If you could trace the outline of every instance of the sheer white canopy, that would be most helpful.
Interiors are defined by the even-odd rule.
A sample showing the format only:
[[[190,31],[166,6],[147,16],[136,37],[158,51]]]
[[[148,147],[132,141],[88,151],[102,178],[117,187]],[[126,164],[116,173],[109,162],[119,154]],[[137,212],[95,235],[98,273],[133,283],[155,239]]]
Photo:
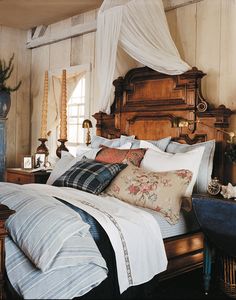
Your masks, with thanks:
[[[140,63],[162,73],[173,75],[182,73],[186,71],[190,68],[180,57],[177,49],[171,37],[168,26],[162,2],[162,0],[104,0],[98,14],[96,40],[96,75],[98,110],[108,113],[110,113],[110,107],[114,98],[114,89],[112,83],[117,76],[123,76],[130,68],[135,67]],[[126,54],[126,59],[123,58]]]

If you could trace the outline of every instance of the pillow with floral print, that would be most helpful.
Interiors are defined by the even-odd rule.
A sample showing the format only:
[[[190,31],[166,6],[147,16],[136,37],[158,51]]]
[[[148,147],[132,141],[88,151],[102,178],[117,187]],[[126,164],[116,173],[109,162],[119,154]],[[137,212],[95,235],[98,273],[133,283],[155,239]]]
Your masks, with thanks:
[[[120,172],[105,190],[104,193],[134,205],[148,208],[161,213],[170,224],[175,224],[178,222],[181,205],[183,197],[192,177],[192,172],[188,170],[184,169],[162,172],[145,171],[145,170],[129,164],[125,169]]]
[[[95,159],[97,161],[107,163],[123,163],[128,164],[130,163],[134,165],[139,167],[142,160],[146,151],[146,149],[141,149],[143,148],[137,149],[123,149],[111,148],[101,145],[102,148],[98,153]]]

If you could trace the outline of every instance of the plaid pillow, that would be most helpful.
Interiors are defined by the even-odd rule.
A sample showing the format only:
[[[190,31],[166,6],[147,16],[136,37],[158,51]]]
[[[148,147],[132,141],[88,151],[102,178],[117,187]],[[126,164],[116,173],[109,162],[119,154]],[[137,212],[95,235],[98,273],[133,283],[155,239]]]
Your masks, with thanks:
[[[101,193],[109,184],[114,177],[122,170],[128,165],[116,163],[114,164],[107,163],[103,163],[92,160],[85,159],[76,163],[53,183],[54,186],[61,186],[70,187],[82,190],[90,193],[97,194]]]

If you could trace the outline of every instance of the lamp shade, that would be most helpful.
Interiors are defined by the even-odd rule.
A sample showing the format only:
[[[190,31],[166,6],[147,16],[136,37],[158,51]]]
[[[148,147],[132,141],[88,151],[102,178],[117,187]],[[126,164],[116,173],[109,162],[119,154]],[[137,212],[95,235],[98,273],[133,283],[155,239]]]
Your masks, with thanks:
[[[92,123],[89,119],[85,119],[82,124],[82,128],[92,128]]]

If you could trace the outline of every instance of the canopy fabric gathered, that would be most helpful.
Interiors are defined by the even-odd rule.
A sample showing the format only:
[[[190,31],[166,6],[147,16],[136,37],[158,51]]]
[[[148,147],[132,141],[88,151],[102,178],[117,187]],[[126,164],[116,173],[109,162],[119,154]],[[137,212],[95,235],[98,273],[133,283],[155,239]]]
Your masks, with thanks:
[[[114,88],[112,84],[113,80],[118,76],[124,76],[128,70],[141,64],[149,67],[159,72],[172,75],[182,74],[191,67],[181,59],[177,49],[171,37],[168,26],[163,5],[161,0],[104,0],[104,1],[98,13],[97,23],[96,44],[96,78],[98,103],[97,106],[99,111],[110,113],[110,107],[114,99]],[[131,57],[127,61],[127,56]],[[126,60],[123,59],[126,54]]]

